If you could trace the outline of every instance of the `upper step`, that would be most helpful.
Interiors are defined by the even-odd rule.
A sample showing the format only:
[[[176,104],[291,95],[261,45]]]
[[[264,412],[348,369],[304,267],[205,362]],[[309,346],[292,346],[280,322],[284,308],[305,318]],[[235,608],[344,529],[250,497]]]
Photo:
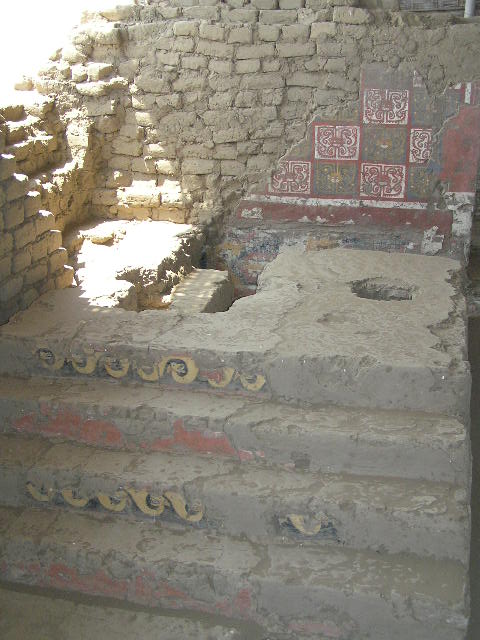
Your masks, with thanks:
[[[116,606],[109,600],[103,600],[97,597],[94,602],[53,593],[39,595],[30,591],[1,587],[0,592],[0,637],[4,640],[12,640],[44,638],[51,640],[77,640],[90,637],[102,640],[159,640],[159,629],[161,629],[161,640],[258,640],[262,638],[261,631],[254,625],[226,623],[225,619],[218,616],[211,616],[190,614],[184,617],[180,614],[170,615],[149,612],[139,607],[124,607],[120,604]]]
[[[99,450],[81,445],[67,444],[50,445],[42,438],[13,436],[0,436],[0,504],[15,506],[47,505],[107,513],[181,521],[232,536],[242,536],[253,541],[296,539],[305,540],[312,544],[338,544],[390,553],[411,552],[419,555],[453,559],[468,564],[469,533],[469,495],[464,489],[442,483],[388,478],[324,474],[259,466],[241,465],[237,462],[187,455],[178,456],[157,452],[149,454]]]
[[[13,144],[8,147],[8,151],[16,158],[18,170],[30,176],[32,176],[49,167],[55,162],[56,157],[55,152],[58,147],[58,141],[56,137],[45,134],[39,134],[17,143]]]
[[[466,354],[466,304],[460,288],[461,263],[445,258],[366,251],[331,250],[307,251],[289,247],[264,269],[256,295],[236,301],[226,313],[181,315],[175,312],[106,310],[100,313],[88,306],[74,290],[50,291],[0,330],[0,373],[27,376],[34,371],[56,376],[84,375],[142,381],[149,385],[178,384],[205,390],[214,386],[226,391],[314,405],[333,404],[360,407],[416,410],[468,417],[471,379]]]
[[[31,115],[27,115],[24,119],[12,122],[13,121],[7,123],[7,132],[6,141],[7,145],[12,145],[26,140],[30,136],[35,136],[41,123],[40,119]]]
[[[340,548],[312,548],[289,544],[257,545],[200,530],[175,531],[160,524],[129,522],[49,510],[2,508],[0,512],[0,576],[4,580],[107,596],[147,605],[216,613],[261,624],[272,634],[286,632],[293,638],[335,637],[339,640],[406,640],[462,640],[465,636],[467,609],[465,598],[467,578],[465,568],[453,561],[435,561],[405,554],[392,556]]]
[[[468,431],[457,419],[436,414],[343,408],[332,406],[306,409],[265,401],[221,395],[212,386],[209,394],[141,385],[119,385],[113,380],[82,378],[74,380],[63,378],[0,379],[0,431],[26,433],[111,448],[150,451],[171,451],[209,454],[213,458],[258,461],[281,465],[288,469],[419,479],[464,485],[470,481],[470,459]]]
[[[176,286],[172,292],[172,302],[169,308],[181,314],[204,313],[213,313],[226,311],[231,306],[234,296],[233,284],[230,280],[228,271],[223,271],[211,269],[194,269],[189,275]]]
[[[164,297],[199,262],[203,237],[199,230],[189,225],[149,221],[117,221],[91,222],[71,231],[65,238],[65,245],[70,256],[71,265],[75,267],[75,277],[78,284],[78,304],[97,313],[107,307],[120,307],[131,310],[151,309],[165,307]]]

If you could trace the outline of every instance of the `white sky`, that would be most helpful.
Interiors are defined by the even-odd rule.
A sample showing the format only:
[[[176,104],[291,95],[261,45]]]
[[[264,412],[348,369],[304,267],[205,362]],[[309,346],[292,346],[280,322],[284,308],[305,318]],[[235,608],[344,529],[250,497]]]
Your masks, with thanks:
[[[0,91],[4,91],[23,75],[33,73],[46,62],[54,51],[62,46],[72,28],[80,22],[81,13],[85,9],[103,8],[109,5],[122,4],[120,0],[0,0]]]

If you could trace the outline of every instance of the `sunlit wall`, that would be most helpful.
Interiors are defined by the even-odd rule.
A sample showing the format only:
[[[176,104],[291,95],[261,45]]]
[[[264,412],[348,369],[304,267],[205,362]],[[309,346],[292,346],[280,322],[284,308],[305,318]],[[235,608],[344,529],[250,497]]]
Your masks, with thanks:
[[[0,89],[2,93],[8,92],[23,74],[32,74],[44,63],[55,50],[62,46],[69,32],[80,20],[82,11],[86,9],[92,10],[126,2],[118,0],[1,0],[0,13]]]

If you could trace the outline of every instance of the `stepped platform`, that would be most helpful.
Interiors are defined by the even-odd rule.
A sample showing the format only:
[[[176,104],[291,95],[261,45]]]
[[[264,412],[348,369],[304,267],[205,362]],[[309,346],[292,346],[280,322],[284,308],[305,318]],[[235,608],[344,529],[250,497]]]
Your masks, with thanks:
[[[120,607],[167,609],[175,623],[172,640],[181,632],[215,640],[230,637],[277,640],[336,638],[343,640],[464,640],[469,615],[470,457],[468,418],[470,375],[465,349],[466,327],[461,265],[451,259],[337,250],[311,252],[288,247],[264,270],[256,295],[235,301],[227,311],[207,314],[201,304],[142,311],[98,307],[79,297],[78,288],[48,293],[0,329],[0,580],[6,584],[111,598]]]
[[[92,308],[75,289],[49,292],[0,329],[0,374],[20,377],[38,373],[43,375],[112,377],[122,381],[134,380],[157,386],[176,385],[311,405],[330,403],[347,406],[435,412],[464,417],[468,415],[470,376],[465,347],[466,307],[460,284],[461,265],[456,261],[444,258],[337,249],[311,252],[288,247],[263,271],[256,295],[237,300],[227,312],[214,314],[143,311]]]

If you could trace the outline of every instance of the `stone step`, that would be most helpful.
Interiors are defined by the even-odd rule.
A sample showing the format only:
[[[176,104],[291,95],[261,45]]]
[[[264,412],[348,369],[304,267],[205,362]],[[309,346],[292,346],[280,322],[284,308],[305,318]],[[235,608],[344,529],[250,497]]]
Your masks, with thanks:
[[[173,289],[170,309],[184,315],[190,315],[196,313],[213,313],[227,311],[234,299],[234,290],[228,271],[223,271],[211,269],[195,269]]]
[[[188,216],[188,207],[183,197],[179,180],[166,179],[158,186],[155,181],[135,181],[131,186],[118,188],[114,195],[115,208],[117,216],[121,219],[143,219],[150,218],[155,221],[166,221],[183,224]],[[120,154],[125,152],[124,145],[130,145],[132,142],[120,135],[114,143],[114,147]],[[94,204],[96,198],[94,193]],[[137,140],[136,144],[141,145]]]
[[[439,562],[406,554],[393,555],[354,551],[340,547],[311,548],[293,544],[256,545],[244,540],[236,540],[201,530],[180,531],[159,524],[121,521],[49,509],[2,509],[0,513],[0,570],[2,580],[106,596],[146,605],[224,614],[232,618],[260,623],[269,633],[288,632],[295,638],[335,637],[340,639],[405,640],[459,640],[464,638],[467,619],[466,589],[467,578],[464,566],[451,560]]]
[[[225,535],[241,536],[255,542],[290,539],[315,545],[330,544],[390,553],[409,552],[424,556],[453,559],[468,564],[469,534],[469,497],[464,489],[447,484],[402,479],[325,474],[248,465],[226,460],[158,452],[148,454],[100,450],[76,444],[50,444],[41,438],[2,435],[0,439],[0,504],[31,507],[35,504],[116,514],[119,521],[127,514],[133,518],[164,518],[212,530]]]
[[[34,176],[54,166],[59,157],[60,151],[57,151],[58,143],[55,137],[47,135],[42,135],[28,140],[27,143],[31,142],[32,154],[23,160],[17,161],[17,165],[20,171],[30,176]]]
[[[29,115],[22,120],[16,121],[11,121],[7,123],[7,132],[6,141],[7,145],[12,145],[26,140],[30,136],[35,135],[40,121],[37,117]]]
[[[0,99],[0,115],[5,121],[12,122],[17,122],[21,120],[25,117],[25,111],[23,102],[19,98],[19,100],[12,101],[4,100]]]
[[[447,258],[339,249],[307,251],[293,247],[283,251],[262,273],[256,295],[237,300],[226,313],[183,316],[173,311],[158,316],[158,311],[137,312],[112,309],[106,314],[98,314],[71,290],[48,292],[0,330],[0,374],[25,376],[41,372],[46,375],[108,377],[126,381],[141,380],[148,385],[181,384],[193,389],[209,390],[209,374],[219,377],[218,387],[228,392],[316,406],[329,403],[346,406],[423,411],[468,417],[471,379],[466,353],[466,304],[460,286],[461,263]]]
[[[31,156],[35,156],[38,161],[41,160],[47,164],[52,152],[56,151],[59,143],[54,136],[46,134],[40,134],[29,137],[25,140],[13,144],[8,147],[8,153],[14,155],[18,163],[26,162],[31,160]]]
[[[81,596],[66,596],[64,592],[51,592],[47,595],[37,589],[13,588],[12,584],[9,588],[0,586],[0,637],[4,640],[12,640],[44,638],[51,640],[78,640],[90,637],[105,640],[159,640],[159,628],[162,640],[185,640],[189,638],[197,640],[261,640],[262,636],[261,631],[256,625],[236,624],[219,616],[196,615],[192,614],[186,617],[170,612],[152,612],[142,607],[115,604],[111,600]]]
[[[469,482],[470,466],[469,437],[465,427],[456,419],[440,415],[380,410],[353,409],[331,406],[309,409],[221,394],[212,385],[208,394],[136,384],[119,386],[115,380],[51,378],[34,377],[27,380],[4,376],[0,381],[0,428],[3,432],[42,435],[48,438],[74,441],[99,447],[133,450],[202,453],[214,458],[254,461],[280,465],[287,469],[406,478],[463,485]],[[212,376],[210,382],[218,385],[219,379]]]
[[[200,261],[204,234],[197,228],[165,222],[115,220],[117,221],[91,222],[71,231],[65,238],[65,246],[69,254],[71,264],[75,269],[75,277],[79,287],[77,305],[88,300],[90,307],[118,307],[135,311],[166,308],[170,301],[168,297],[171,291]]]

